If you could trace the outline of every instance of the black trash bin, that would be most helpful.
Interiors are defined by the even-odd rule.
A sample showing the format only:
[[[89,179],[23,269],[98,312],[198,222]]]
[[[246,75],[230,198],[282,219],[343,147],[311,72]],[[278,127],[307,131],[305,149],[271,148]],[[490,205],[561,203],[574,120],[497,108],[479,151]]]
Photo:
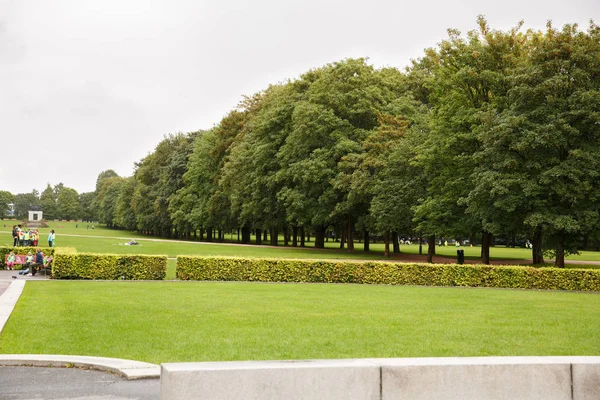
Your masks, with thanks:
[[[464,264],[464,250],[457,250],[457,263],[460,264]]]

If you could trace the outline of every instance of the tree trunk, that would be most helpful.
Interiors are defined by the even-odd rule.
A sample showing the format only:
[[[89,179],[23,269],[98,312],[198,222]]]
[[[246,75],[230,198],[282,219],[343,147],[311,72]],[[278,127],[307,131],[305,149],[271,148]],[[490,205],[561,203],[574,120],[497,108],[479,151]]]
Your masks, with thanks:
[[[345,247],[346,237],[347,232],[345,228],[342,228],[341,233],[341,237],[340,244],[339,248],[342,249],[346,248]]]
[[[300,233],[299,231],[300,241],[300,245],[301,247],[305,247],[305,229],[302,225],[302,227],[300,227]]]
[[[354,252],[354,243],[353,234],[352,217],[350,214],[348,217],[347,229],[347,233],[348,251],[350,252]]]
[[[219,229],[218,232],[218,241],[221,242],[224,240],[224,233],[222,229]]]
[[[389,232],[387,232],[384,234],[384,238],[385,248],[384,253],[385,257],[390,257],[390,236]]]
[[[268,231],[266,228],[263,232],[263,241],[266,242],[268,241]]]
[[[274,227],[270,229],[270,233],[271,237],[270,240],[271,246],[278,246],[278,229],[275,227]]]
[[[534,233],[532,241],[532,258],[533,264],[540,264],[544,263],[543,254],[542,244],[543,240],[543,233],[541,227],[537,227]]]
[[[241,240],[243,244],[249,244],[251,241],[251,230],[249,227],[243,226],[241,229]]]
[[[562,231],[558,234],[556,248],[555,267],[558,268],[564,268],[565,266],[565,233],[566,232]]]
[[[482,234],[482,240],[481,255],[482,263],[485,264],[490,264],[490,244],[492,236],[490,232],[484,231]]]
[[[262,229],[256,229],[256,244],[258,245],[262,245]]]
[[[284,238],[284,246],[289,246],[289,226],[285,226],[283,230]]]
[[[433,235],[428,237],[428,246],[427,261],[428,263],[432,263],[433,261],[433,256],[435,253],[435,236]]]
[[[306,241],[308,242],[312,241],[310,240],[311,238],[310,232],[309,230],[306,234]],[[324,233],[325,235],[325,232]]]
[[[370,242],[369,233],[365,228],[364,233],[364,251],[366,252],[370,251]]]
[[[314,247],[317,248],[324,248],[325,242],[325,237],[326,227],[324,226],[317,226],[317,228],[315,234],[315,242]]]
[[[422,231],[420,231],[419,234],[419,255],[422,255],[422,239],[423,241]]]
[[[398,238],[398,233],[396,232],[392,232],[393,250],[394,253],[400,253],[400,246]]]
[[[212,242],[213,240],[213,229],[214,228],[211,227],[207,228],[207,240],[208,242]]]
[[[298,228],[297,226],[293,226],[292,229],[292,245],[293,247],[297,247],[298,245]]]
[[[239,244],[240,240],[240,228],[237,228],[237,241]]]

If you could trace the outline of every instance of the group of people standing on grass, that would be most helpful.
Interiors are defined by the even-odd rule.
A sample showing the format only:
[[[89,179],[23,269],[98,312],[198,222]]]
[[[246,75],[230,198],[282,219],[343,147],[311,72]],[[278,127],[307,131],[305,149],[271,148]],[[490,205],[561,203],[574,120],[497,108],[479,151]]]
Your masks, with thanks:
[[[14,247],[21,246],[26,246],[24,247],[33,246],[38,246],[39,233],[36,229],[23,229],[20,224],[17,226],[15,225],[12,232],[14,241]]]
[[[38,243],[40,235],[39,231],[35,229],[23,229],[20,224],[13,226],[12,234],[14,241],[13,247],[21,246],[25,247],[34,246],[34,247],[38,246]],[[55,241],[55,231],[51,230],[48,236],[48,247],[54,247]]]

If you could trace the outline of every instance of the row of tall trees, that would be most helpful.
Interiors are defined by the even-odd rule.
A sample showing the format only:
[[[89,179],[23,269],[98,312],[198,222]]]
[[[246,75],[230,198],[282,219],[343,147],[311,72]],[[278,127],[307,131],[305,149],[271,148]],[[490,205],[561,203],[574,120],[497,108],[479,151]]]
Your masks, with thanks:
[[[202,236],[217,241],[225,230],[240,229],[242,242],[249,242],[253,232],[258,244],[269,238],[274,246],[281,232],[287,244],[304,246],[304,238],[312,234],[315,247],[323,247],[327,234],[341,238],[340,245],[352,251],[357,237],[369,248],[369,239],[375,235],[386,240],[386,252],[399,251],[399,234],[428,239],[430,260],[438,237],[476,238],[482,242],[482,262],[489,263],[489,248],[494,236],[531,239],[534,262],[542,262],[544,252],[551,252],[558,266],[564,266],[564,255],[599,242],[600,211],[600,28],[591,22],[586,32],[571,24],[557,30],[549,23],[545,31],[522,31],[522,23],[508,31],[491,30],[483,17],[478,18],[478,28],[464,35],[450,29],[448,38],[402,71],[394,68],[375,68],[362,59],[349,59],[313,69],[298,78],[272,86],[244,100],[211,130],[165,136],[153,152],[136,164],[132,177],[119,177],[113,170],[100,173],[91,203],[100,220],[109,225],[169,237]]]

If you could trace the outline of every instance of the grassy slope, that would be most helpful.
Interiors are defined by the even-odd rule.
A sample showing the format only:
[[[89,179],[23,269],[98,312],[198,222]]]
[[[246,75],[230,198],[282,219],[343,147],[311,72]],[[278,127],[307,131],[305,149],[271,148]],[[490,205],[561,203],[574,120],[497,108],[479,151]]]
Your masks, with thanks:
[[[600,317],[600,297],[596,294],[500,290],[343,285],[320,285],[175,282],[81,282],[48,281],[28,283],[0,338],[0,353],[37,353],[87,355],[127,358],[152,362],[218,360],[347,358],[358,357],[476,356],[497,355],[600,355],[598,321]]]

